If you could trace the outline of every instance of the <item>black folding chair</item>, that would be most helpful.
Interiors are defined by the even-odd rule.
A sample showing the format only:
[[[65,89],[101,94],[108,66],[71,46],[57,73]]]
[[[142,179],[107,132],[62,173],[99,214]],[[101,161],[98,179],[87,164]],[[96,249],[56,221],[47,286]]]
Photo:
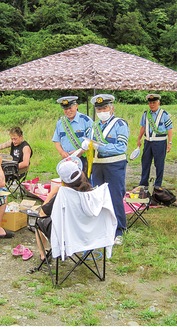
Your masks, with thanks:
[[[148,211],[150,206],[153,192],[154,188],[153,184],[154,180],[152,177],[149,182],[149,185],[147,189],[147,196],[145,197],[139,198],[141,197],[134,198],[126,197],[125,200],[129,207],[132,209],[133,213],[128,219],[128,223],[127,228],[128,230],[139,218],[145,226],[149,226],[149,224],[147,220],[145,219],[144,215],[146,211]]]
[[[106,259],[106,247],[102,247],[103,251],[99,251],[91,250],[80,253],[74,253],[73,255],[66,258],[66,261],[71,260],[74,264],[74,266],[70,266],[70,268],[64,276],[60,279],[59,269],[63,263],[60,256],[55,259],[55,275],[53,275],[52,270],[51,264],[50,264],[49,260],[52,256],[52,248],[46,251],[41,238],[40,231],[38,223],[38,219],[42,218],[35,213],[29,210],[30,211],[21,211],[27,213],[27,223],[30,228],[35,228],[37,234],[40,242],[41,247],[45,256],[44,260],[41,261],[40,264],[27,272],[31,274],[42,269],[44,265],[47,266],[48,271],[52,281],[52,285],[61,285],[70,275],[77,267],[83,264],[96,276],[101,280],[99,281],[105,281]],[[92,267],[88,262],[92,261]],[[42,217],[44,219],[48,217]],[[98,261],[99,258],[99,263]]]
[[[125,198],[126,202],[131,209],[132,209],[133,213],[128,219],[128,223],[127,228],[128,229],[139,219],[147,226],[149,226],[149,224],[145,218],[143,213],[149,209],[150,199],[148,198],[143,199],[137,198]]]
[[[16,198],[17,192],[19,190],[21,198],[23,198],[25,194],[25,190],[23,187],[22,183],[26,178],[28,172],[28,168],[27,168],[20,170],[18,168],[18,163],[14,161],[10,160],[12,161],[3,161],[2,164],[2,168],[4,172],[5,175],[6,187],[13,197]]]

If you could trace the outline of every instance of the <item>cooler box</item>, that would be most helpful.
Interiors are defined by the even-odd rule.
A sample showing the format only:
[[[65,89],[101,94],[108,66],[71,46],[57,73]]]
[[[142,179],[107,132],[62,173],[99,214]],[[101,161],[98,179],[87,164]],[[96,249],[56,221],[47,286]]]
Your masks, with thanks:
[[[2,227],[5,229],[12,231],[17,231],[22,228],[27,226],[27,215],[23,213],[19,212],[6,212],[3,216],[2,223]]]

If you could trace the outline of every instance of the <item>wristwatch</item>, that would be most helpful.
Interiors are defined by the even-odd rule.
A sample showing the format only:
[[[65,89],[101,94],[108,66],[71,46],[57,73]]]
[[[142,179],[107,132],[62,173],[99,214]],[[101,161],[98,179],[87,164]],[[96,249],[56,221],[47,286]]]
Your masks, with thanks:
[[[172,144],[172,142],[168,142],[168,144]]]

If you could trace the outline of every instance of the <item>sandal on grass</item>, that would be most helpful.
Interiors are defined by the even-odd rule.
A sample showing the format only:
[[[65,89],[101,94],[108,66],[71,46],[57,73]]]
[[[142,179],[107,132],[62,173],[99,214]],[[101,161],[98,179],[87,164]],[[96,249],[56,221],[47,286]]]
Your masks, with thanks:
[[[26,248],[22,245],[21,244],[17,245],[14,249],[13,247],[12,254],[14,256],[22,256],[25,249]]]
[[[22,258],[23,260],[27,260],[31,258],[32,256],[33,258],[33,253],[30,249],[26,248],[25,248],[23,252]]]

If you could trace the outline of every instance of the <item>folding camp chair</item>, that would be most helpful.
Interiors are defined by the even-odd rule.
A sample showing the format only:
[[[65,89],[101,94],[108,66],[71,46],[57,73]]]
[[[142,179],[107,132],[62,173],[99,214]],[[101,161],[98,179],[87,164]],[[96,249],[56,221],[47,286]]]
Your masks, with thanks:
[[[3,161],[2,164],[2,168],[4,172],[5,175],[6,187],[13,197],[16,197],[16,193],[19,189],[21,198],[23,198],[25,191],[22,185],[22,183],[26,178],[28,171],[28,167],[24,169],[18,169],[18,163],[15,161],[11,161]]]
[[[117,225],[117,220],[115,216],[109,191],[108,184],[106,183],[92,191],[86,192],[79,192],[67,187],[60,187],[53,206],[52,215],[51,249],[46,253],[40,237],[37,217],[33,224],[35,226],[43,252],[45,256],[45,260],[41,262],[41,264],[30,271],[32,273],[41,269],[45,262],[54,285],[54,281],[51,268],[47,258],[52,254],[52,257],[56,259],[55,274],[55,284],[58,285],[62,284],[71,274],[75,269],[83,265],[95,275],[101,281],[105,281],[106,257],[111,258],[112,247],[114,244],[115,233]],[[60,271],[63,267],[63,262],[67,262],[71,268],[61,277]],[[91,208],[87,208],[88,200],[91,201]],[[97,209],[93,207],[95,202],[97,202]],[[28,217],[32,217],[30,213]]]
[[[147,189],[147,196],[145,197],[139,198],[141,197],[134,198],[126,197],[125,200],[129,207],[132,209],[133,213],[128,219],[128,223],[127,228],[128,229],[139,219],[147,226],[149,226],[149,224],[145,218],[144,215],[145,212],[149,210],[150,205],[154,188],[153,184],[154,180],[152,177],[149,182],[149,185]]]

